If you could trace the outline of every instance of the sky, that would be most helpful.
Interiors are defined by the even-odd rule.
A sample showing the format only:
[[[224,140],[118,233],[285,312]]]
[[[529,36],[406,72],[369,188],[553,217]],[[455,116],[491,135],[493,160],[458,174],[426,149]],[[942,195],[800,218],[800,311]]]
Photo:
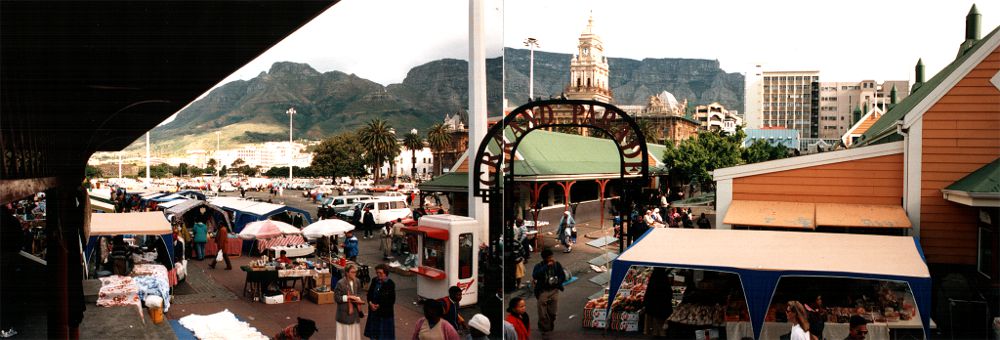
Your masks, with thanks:
[[[693,58],[718,60],[725,71],[745,73],[760,63],[764,70],[819,70],[821,81],[900,80],[913,79],[913,68],[919,58],[923,58],[928,79],[953,60],[964,37],[966,15],[974,2],[982,15],[982,37],[1000,24],[1000,1],[856,1],[634,1],[555,0],[537,1],[505,1],[504,41],[506,46],[522,47],[524,38],[533,37],[541,41],[539,50],[575,54],[578,36],[586,26],[588,16],[593,13],[595,33],[602,37],[607,56],[637,59],[650,58]]]
[[[542,52],[576,53],[576,41],[592,14],[595,32],[602,37],[607,57],[640,58],[693,58],[718,60],[724,71],[746,73],[759,63],[766,70],[818,70],[822,81],[913,80],[913,68],[918,58],[923,58],[928,79],[954,59],[964,35],[966,15],[974,2],[982,15],[982,36],[1000,25],[1000,1],[949,0],[945,1],[786,1],[520,0],[486,0],[487,57],[501,56],[503,46],[522,48],[525,37],[537,38]],[[402,82],[410,68],[441,58],[468,59],[468,0],[343,0],[216,85],[255,77],[278,61],[306,62],[322,73],[337,70],[386,85]]]

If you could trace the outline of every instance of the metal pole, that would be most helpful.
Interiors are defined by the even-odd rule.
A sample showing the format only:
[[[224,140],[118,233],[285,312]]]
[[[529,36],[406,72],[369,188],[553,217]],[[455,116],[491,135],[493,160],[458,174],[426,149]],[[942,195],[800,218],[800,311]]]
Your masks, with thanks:
[[[296,111],[294,107],[285,112],[289,114],[289,148],[287,149],[289,153],[288,156],[289,158],[288,162],[289,170],[289,176],[288,178],[290,182],[292,179],[292,151],[291,153],[292,147],[292,133],[293,125],[292,118]]]
[[[216,131],[217,139],[217,146],[216,151],[213,158],[215,158],[217,162],[216,162],[217,169],[216,167],[217,173],[217,177],[218,175],[219,177],[220,173],[221,166],[219,166],[221,161],[219,158],[220,144],[220,137],[221,133],[220,131]]]
[[[528,37],[525,41],[524,44],[529,47],[530,55],[529,60],[529,101],[534,101],[533,88],[533,52],[535,47],[538,47],[538,43],[537,39]]]
[[[148,131],[147,130],[146,137],[146,175],[145,184],[148,189],[151,180],[150,179],[150,161],[151,163],[150,154],[150,135]]]

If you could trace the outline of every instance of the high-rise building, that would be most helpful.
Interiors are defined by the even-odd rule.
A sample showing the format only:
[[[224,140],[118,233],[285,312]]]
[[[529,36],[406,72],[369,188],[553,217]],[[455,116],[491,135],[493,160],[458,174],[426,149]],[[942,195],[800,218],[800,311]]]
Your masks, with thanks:
[[[898,102],[909,95],[909,82],[905,80],[889,81],[878,83],[873,80],[864,80],[859,82],[820,82],[820,105],[819,138],[826,139],[838,139],[852,127],[860,117],[855,117],[855,112],[866,114],[874,105],[885,107],[894,100]],[[895,92],[895,99],[892,98]]]
[[[579,38],[577,55],[571,60],[570,83],[565,89],[566,97],[570,99],[594,100],[606,103],[612,103],[613,95],[610,89],[608,81],[609,77],[609,68],[608,61],[605,55],[603,43],[599,36],[593,32],[593,20],[591,16],[585,29],[581,34]]]
[[[747,129],[760,129],[763,125],[762,111],[763,105],[763,97],[762,88],[763,72],[760,64],[754,66],[752,71],[745,75],[745,87],[744,106],[743,110],[744,114],[744,121]]]
[[[818,101],[819,71],[764,71],[761,76],[760,87],[762,101],[761,110],[761,127],[780,127],[799,131],[799,138],[818,138]]]

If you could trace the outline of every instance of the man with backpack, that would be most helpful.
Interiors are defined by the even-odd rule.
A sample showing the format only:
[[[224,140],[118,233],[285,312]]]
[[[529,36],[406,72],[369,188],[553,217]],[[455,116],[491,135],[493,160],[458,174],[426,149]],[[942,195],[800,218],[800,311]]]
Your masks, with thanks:
[[[538,327],[542,334],[543,339],[550,339],[554,327],[554,323],[557,316],[559,292],[564,290],[563,284],[566,279],[565,273],[561,264],[555,260],[551,249],[544,249],[541,254],[543,261],[539,263],[534,267],[532,276],[535,288],[534,292],[537,299],[538,319]]]

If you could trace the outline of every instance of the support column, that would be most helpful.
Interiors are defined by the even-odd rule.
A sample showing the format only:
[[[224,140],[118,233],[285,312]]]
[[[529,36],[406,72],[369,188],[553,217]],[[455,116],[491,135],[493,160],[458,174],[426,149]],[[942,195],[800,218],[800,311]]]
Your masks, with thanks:
[[[601,229],[603,230],[605,221],[604,217],[605,209],[605,194],[604,196],[606,186],[609,181],[607,178],[603,180],[596,180],[598,187],[598,197],[601,205],[600,224]]]
[[[536,234],[535,241],[534,251],[536,252],[540,251],[541,233],[538,227],[538,218],[540,211],[539,202],[539,198],[541,191],[549,183],[543,182],[541,183],[536,182],[532,183],[531,202],[532,215],[533,220],[533,224],[538,231],[540,232]]]
[[[557,182],[558,185],[563,188],[564,194],[564,211],[569,211],[570,205],[570,196],[571,188],[577,181],[566,181],[564,182]]]
[[[482,0],[469,0],[469,33],[468,37],[469,51],[468,78],[469,100],[468,104],[469,116],[468,130],[469,134],[467,151],[471,154],[468,158],[469,162],[473,162],[481,140],[485,137],[487,116],[485,40],[485,5]],[[480,198],[473,194],[477,188],[479,179],[476,175],[470,173],[468,177],[469,194],[468,203],[469,217],[474,218],[482,223],[482,229],[483,241],[488,240],[489,230],[489,218],[486,211],[487,207]],[[500,202],[490,202],[494,204],[503,204]]]

